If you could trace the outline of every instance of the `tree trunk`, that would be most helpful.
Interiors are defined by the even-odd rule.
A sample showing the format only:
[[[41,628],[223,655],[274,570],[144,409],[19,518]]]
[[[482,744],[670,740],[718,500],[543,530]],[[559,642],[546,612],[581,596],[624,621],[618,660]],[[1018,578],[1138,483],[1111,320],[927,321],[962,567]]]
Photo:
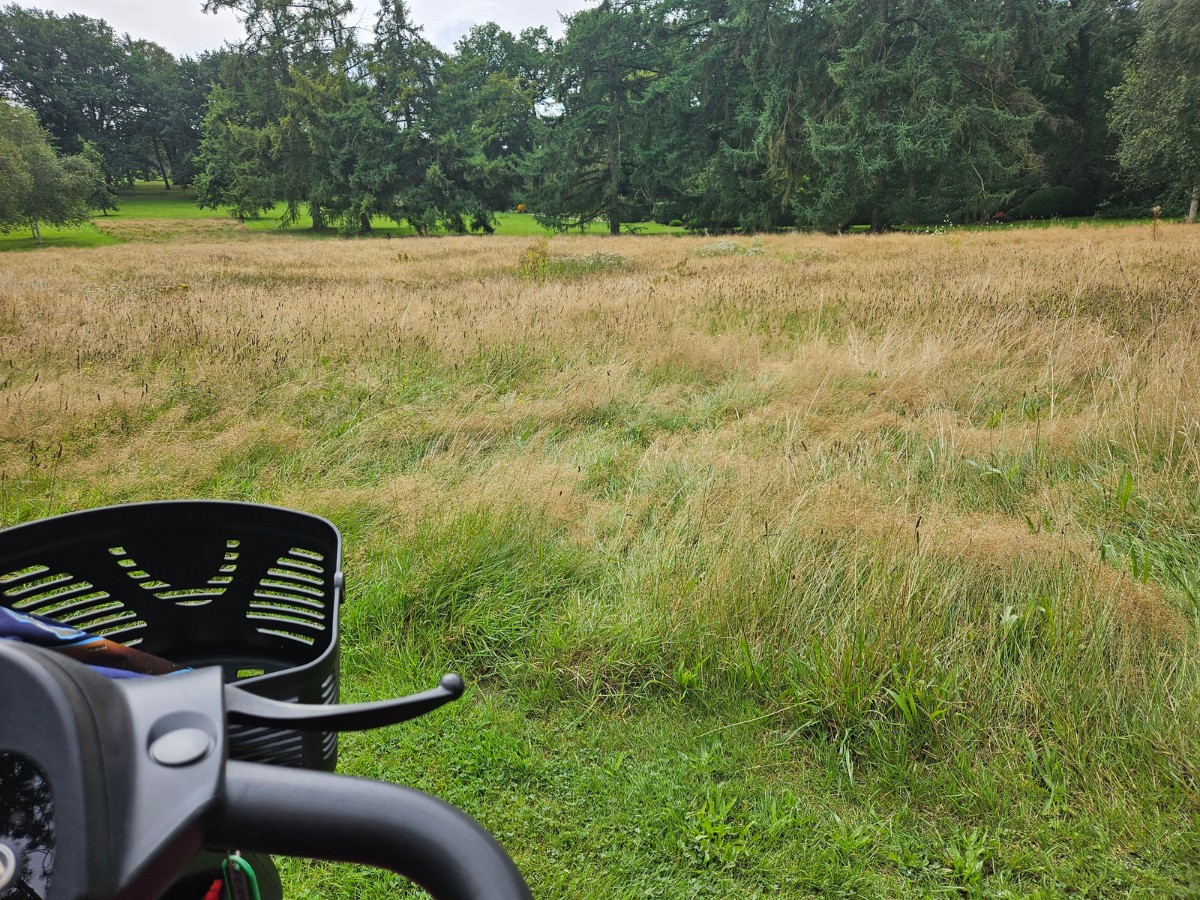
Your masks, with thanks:
[[[34,219],[30,222],[32,235],[40,246],[43,242],[42,233],[41,235],[40,225],[37,219]]]
[[[1198,212],[1200,212],[1200,182],[1197,182],[1193,187],[1187,218],[1188,224],[1194,224],[1197,219]]]
[[[168,170],[164,158],[160,144],[156,139],[154,145],[156,163],[165,186],[164,189],[169,191],[171,187],[169,179]]]
[[[870,219],[870,232],[874,234],[882,234],[886,229],[887,225],[887,221],[880,206],[876,205],[872,209]]]
[[[323,230],[325,227],[325,222],[320,208],[318,204],[310,202],[309,207],[312,220],[312,230]]]
[[[619,194],[620,180],[619,131],[617,119],[618,95],[617,79],[619,74],[615,61],[610,64],[611,106],[608,127],[608,163],[609,167],[608,218],[610,235],[619,235],[620,231]]]
[[[360,215],[359,220],[360,224],[359,229],[360,234],[368,234],[372,232],[372,228],[371,217],[365,213]]]

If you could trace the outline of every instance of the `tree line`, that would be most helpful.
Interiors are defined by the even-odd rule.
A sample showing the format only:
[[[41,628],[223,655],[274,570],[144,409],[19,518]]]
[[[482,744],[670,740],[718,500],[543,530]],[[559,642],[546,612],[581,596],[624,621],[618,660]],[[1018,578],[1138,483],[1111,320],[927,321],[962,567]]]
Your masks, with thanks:
[[[977,222],[1016,217],[1144,213],[1155,203],[1195,220],[1200,188],[1200,0],[605,0],[566,19],[561,39],[535,27],[514,35],[492,23],[475,26],[447,52],[427,41],[403,0],[383,0],[370,29],[355,28],[351,0],[204,0],[205,11],[231,10],[244,26],[242,40],[197,58],[177,59],[156,44],[117,34],[104,21],[8,6],[0,10],[0,94],[30,111],[64,154],[92,153],[110,187],[148,176],[194,186],[200,203],[250,218],[283,203],[287,223],[308,214],[314,227],[362,234],[378,216],[409,224],[418,232],[492,230],[495,212],[523,206],[554,228],[567,229],[600,220],[615,234],[627,223],[651,219],[718,231],[810,227],[833,231],[862,223],[878,231],[904,223]]]

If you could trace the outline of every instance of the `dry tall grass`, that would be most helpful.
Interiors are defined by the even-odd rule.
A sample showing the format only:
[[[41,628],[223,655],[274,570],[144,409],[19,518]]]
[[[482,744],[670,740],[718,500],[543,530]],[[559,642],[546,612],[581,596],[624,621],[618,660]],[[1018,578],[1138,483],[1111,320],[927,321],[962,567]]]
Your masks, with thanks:
[[[166,243],[7,256],[0,274],[0,428],[6,479],[54,466],[65,486],[74,472],[130,490],[150,467],[210,477],[230,450],[268,439],[300,451],[311,442],[315,418],[337,414],[325,392],[335,381],[372,411],[304,484],[336,491],[338,466],[418,435],[429,443],[420,463],[395,477],[394,494],[413,478],[431,482],[421,502],[439,502],[459,488],[437,488],[459,467],[486,488],[489,472],[522,468],[531,494],[564,487],[596,516],[628,497],[585,497],[565,474],[582,451],[567,440],[611,417],[649,422],[627,465],[644,472],[676,466],[713,470],[720,514],[792,529],[830,517],[821,495],[847,475],[875,486],[873,497],[843,517],[846,528],[925,516],[928,550],[974,553],[988,527],[988,556],[1023,558],[1043,543],[1052,555],[1091,539],[1076,515],[1077,486],[1031,473],[1018,509],[965,509],[947,485],[968,459],[981,465],[1034,453],[1042,465],[1072,453],[1116,459],[1165,503],[1189,498],[1200,464],[1199,239],[1181,227],[1157,241],[1134,229],[1079,229],[865,239],[788,236],[733,242],[670,238],[558,240],[549,253],[586,260],[577,271],[531,279],[517,271],[525,240],[497,238],[314,243],[282,239]],[[407,394],[414,368],[448,378],[435,395]],[[618,271],[587,272],[587,254],[618,251],[626,262]],[[1050,513],[1053,537],[1029,533],[1022,517],[1036,506]],[[895,460],[928,447],[930,484]]]
[[[179,231],[156,243],[7,255],[0,262],[0,512],[6,522],[95,503],[191,494],[280,502],[367,525],[350,545],[352,584],[399,578],[388,548],[416,535],[453,554],[464,516],[495,516],[572,548],[587,562],[583,587],[553,581],[531,610],[489,612],[487,589],[473,599],[482,615],[447,627],[442,637],[489,656],[481,672],[525,672],[598,700],[634,697],[642,687],[732,686],[761,695],[783,742],[799,733],[825,735],[848,755],[953,760],[984,754],[1019,785],[1033,747],[1053,746],[1082,789],[1192,809],[1199,779],[1200,691],[1194,635],[1200,568],[1200,232],[1168,225],[1156,241],[1147,228],[1063,229],[877,237],[552,239],[545,251],[522,238],[331,241]],[[413,617],[365,600],[356,627],[395,630]],[[438,549],[424,563],[435,588]],[[478,630],[507,628],[501,641]]]

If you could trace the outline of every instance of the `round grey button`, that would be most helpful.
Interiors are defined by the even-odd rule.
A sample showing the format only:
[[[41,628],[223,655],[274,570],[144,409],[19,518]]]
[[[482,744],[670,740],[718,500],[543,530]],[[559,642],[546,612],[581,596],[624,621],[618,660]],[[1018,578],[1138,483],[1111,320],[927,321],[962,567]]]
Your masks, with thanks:
[[[179,728],[165,734],[157,739],[150,745],[149,752],[152,759],[162,765],[175,767],[193,764],[202,760],[212,751],[215,742],[207,732],[197,728]]]
[[[13,848],[6,843],[0,842],[0,892],[14,883],[19,873],[17,857]]]

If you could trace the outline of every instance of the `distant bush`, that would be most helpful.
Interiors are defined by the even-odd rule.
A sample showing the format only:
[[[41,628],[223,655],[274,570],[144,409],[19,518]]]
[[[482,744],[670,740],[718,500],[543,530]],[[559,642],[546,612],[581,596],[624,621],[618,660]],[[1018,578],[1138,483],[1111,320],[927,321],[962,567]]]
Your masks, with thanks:
[[[1163,219],[1181,218],[1186,212],[1186,198],[1178,195],[1169,195],[1165,197],[1150,196],[1135,198],[1117,197],[1100,202],[1097,206],[1096,215],[1110,219],[1149,219],[1152,207],[1160,206]]]
[[[1028,196],[1016,210],[1017,215],[1024,219],[1040,219],[1086,215],[1090,213],[1088,201],[1071,187],[1061,185],[1039,189]]]
[[[656,201],[650,209],[648,218],[658,224],[665,225],[670,225],[676,220],[682,221],[694,214],[694,210],[689,210],[689,204],[674,200]]]
[[[684,227],[685,223],[681,219],[677,218],[674,218],[669,221],[668,226],[671,227]]]

